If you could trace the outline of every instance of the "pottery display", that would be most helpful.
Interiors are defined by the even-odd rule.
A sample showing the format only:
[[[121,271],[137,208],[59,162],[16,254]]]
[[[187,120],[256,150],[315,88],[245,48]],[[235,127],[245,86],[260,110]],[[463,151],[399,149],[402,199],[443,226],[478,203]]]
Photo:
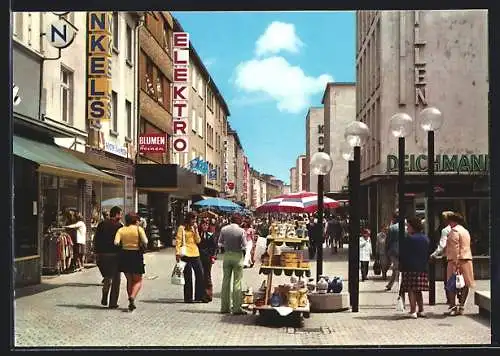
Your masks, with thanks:
[[[298,307],[299,306],[298,291],[291,290],[288,294],[288,305],[289,307],[294,309]]]
[[[319,281],[318,281],[316,285],[316,290],[319,292],[317,293],[323,294],[327,293],[328,289],[328,283],[322,276]]]
[[[305,307],[308,303],[308,298],[307,294],[308,292],[307,288],[302,288],[298,290],[298,306],[301,307]]]
[[[270,299],[270,305],[274,307],[279,307],[282,303],[282,299],[279,292],[278,288],[275,288],[275,290]]]

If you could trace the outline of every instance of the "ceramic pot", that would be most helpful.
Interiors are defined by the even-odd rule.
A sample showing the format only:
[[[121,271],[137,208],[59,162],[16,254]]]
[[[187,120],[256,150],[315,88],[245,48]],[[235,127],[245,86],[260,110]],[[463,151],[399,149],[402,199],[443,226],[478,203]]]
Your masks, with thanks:
[[[270,302],[271,306],[275,307],[279,307],[281,304],[282,300],[279,294],[280,293],[273,293],[273,295],[271,297]]]
[[[314,292],[316,288],[316,283],[315,285],[314,280],[313,278],[309,278],[308,282],[306,286],[309,291],[310,292]]]
[[[328,289],[328,283],[322,276],[316,285],[316,288],[318,292],[318,293],[323,294],[327,293]]]
[[[288,305],[289,307],[294,309],[298,307],[299,304],[298,293],[299,292],[291,290],[293,291],[289,291],[288,296]]]
[[[330,282],[328,288],[328,293],[341,293],[343,288],[343,282],[342,277],[334,277]]]

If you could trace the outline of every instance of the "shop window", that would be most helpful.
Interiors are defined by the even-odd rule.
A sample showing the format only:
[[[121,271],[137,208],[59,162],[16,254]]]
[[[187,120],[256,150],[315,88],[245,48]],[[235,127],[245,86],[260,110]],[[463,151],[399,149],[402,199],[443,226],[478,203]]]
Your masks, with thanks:
[[[101,210],[109,212],[113,206],[118,206],[124,209],[124,201],[125,189],[123,183],[118,185],[114,184],[102,183]]]
[[[67,68],[61,67],[60,79],[61,83],[60,85],[61,105],[61,117],[62,121],[71,125],[73,124],[73,72]]]
[[[113,12],[112,19],[112,47],[115,52],[118,52],[119,44],[119,13],[117,12]]]
[[[133,61],[133,32],[131,26],[127,24],[126,27],[126,58],[127,64],[132,65]]]
[[[60,209],[63,213],[71,210],[76,211],[80,211],[79,199],[80,193],[79,185],[77,180],[68,178],[59,178]]]

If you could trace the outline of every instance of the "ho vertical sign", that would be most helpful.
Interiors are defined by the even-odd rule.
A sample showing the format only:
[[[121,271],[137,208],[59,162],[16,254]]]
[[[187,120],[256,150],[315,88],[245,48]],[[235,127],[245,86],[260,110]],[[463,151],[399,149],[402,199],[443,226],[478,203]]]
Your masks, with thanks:
[[[111,92],[112,88],[111,83],[112,37],[111,27],[112,19],[112,12],[88,12],[87,34],[88,45],[87,62],[87,96],[88,120],[99,122],[108,121],[111,119]]]
[[[173,107],[173,142],[172,144],[174,152],[188,152],[188,132],[189,113],[188,111],[189,87],[188,83],[189,79],[189,34],[185,32],[174,32],[173,35]]]
[[[75,38],[76,34],[75,28],[67,20],[63,18],[59,18],[59,19],[51,23],[48,28],[47,32],[47,36],[49,44],[55,48],[60,49],[64,49],[70,46],[73,42]]]

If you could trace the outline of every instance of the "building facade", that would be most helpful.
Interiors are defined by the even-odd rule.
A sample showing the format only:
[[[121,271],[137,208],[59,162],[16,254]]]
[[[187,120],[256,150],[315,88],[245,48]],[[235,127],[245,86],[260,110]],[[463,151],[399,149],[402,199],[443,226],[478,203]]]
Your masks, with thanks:
[[[297,187],[298,191],[306,191],[307,179],[309,168],[306,163],[306,156],[304,155],[299,155],[296,161],[297,179]]]
[[[136,199],[134,187],[135,131],[137,100],[134,84],[137,73],[137,43],[134,34],[140,18],[138,13],[120,13],[115,21],[112,13],[100,12],[69,12],[58,15],[47,12],[13,14],[13,61],[14,83],[19,89],[20,103],[14,109],[15,198],[15,248],[16,286],[39,283],[42,273],[62,270],[55,248],[55,242],[65,237],[56,229],[71,222],[75,212],[81,213],[87,226],[87,245],[91,241],[95,226],[102,218],[101,213],[110,205],[121,205],[126,212],[136,210]],[[88,60],[86,53],[92,54],[92,60],[113,63],[103,78],[97,78],[87,71]],[[103,120],[89,120],[91,101],[102,106]],[[96,31],[102,34],[110,45],[103,50],[90,40]],[[112,51],[113,34],[116,30],[123,31],[123,42],[116,44],[116,51]],[[106,99],[95,98],[98,81],[108,89],[100,95]],[[65,271],[73,269],[72,265],[64,267]],[[54,28],[65,29],[58,33]],[[57,49],[62,44],[65,49]]]
[[[454,11],[357,11],[357,86],[356,117],[367,124],[370,129],[370,137],[362,149],[361,180],[367,191],[368,204],[362,211],[372,224],[372,231],[377,231],[381,224],[388,222],[392,212],[397,206],[397,139],[391,136],[389,129],[389,120],[394,113],[405,112],[414,119],[412,132],[406,139],[406,176],[407,212],[426,215],[425,185],[426,179],[427,142],[426,133],[419,127],[419,113],[424,107],[435,106],[442,112],[444,119],[443,127],[435,133],[436,171],[436,215],[445,210],[457,211],[465,216],[474,241],[472,247],[474,255],[488,254],[489,239],[488,222],[488,141],[484,139],[488,134],[488,57],[487,10],[458,10]]]
[[[298,184],[297,169],[296,167],[292,167],[291,169],[290,167],[290,182],[291,192],[294,193],[299,191]]]
[[[323,107],[310,107],[306,116],[306,150],[305,161],[304,163],[306,167],[310,167],[310,162],[312,155],[316,152],[323,152],[325,147],[324,124],[324,111]],[[312,174],[308,168],[305,179],[304,190],[312,192],[317,192],[317,177]],[[300,186],[296,188],[300,191]]]
[[[349,123],[355,120],[356,114],[356,92],[355,83],[328,83],[325,90],[322,101],[324,109],[324,149],[330,156],[333,163],[331,171],[325,180],[325,191],[330,192],[341,192],[346,180],[348,168],[348,164],[342,157],[340,145],[344,140],[345,129]]]

